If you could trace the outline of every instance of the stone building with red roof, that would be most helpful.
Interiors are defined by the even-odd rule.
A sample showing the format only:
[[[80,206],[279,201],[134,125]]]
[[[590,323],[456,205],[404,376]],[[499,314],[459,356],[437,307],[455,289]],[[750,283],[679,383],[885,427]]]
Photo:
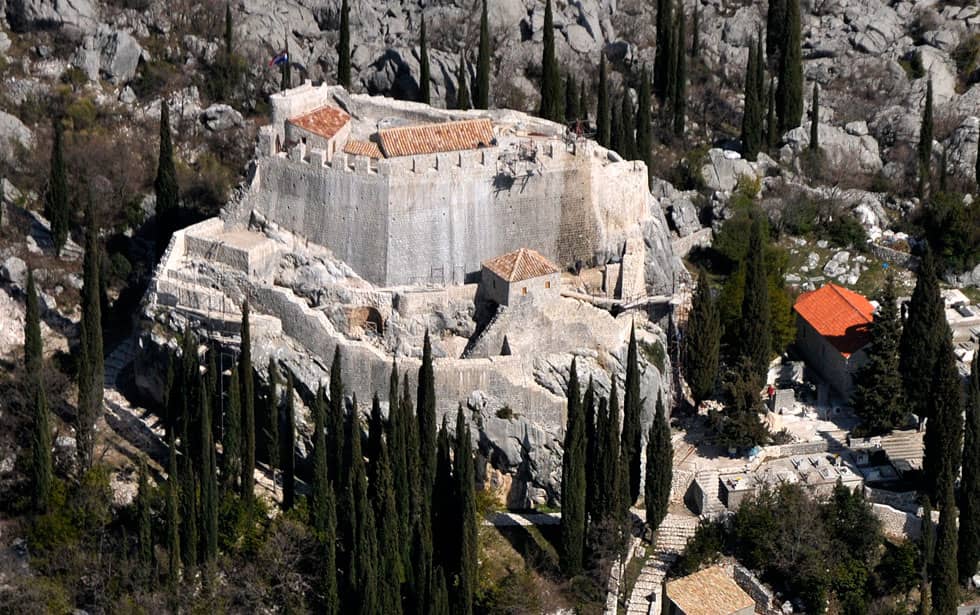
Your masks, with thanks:
[[[819,373],[838,394],[848,398],[853,388],[853,375],[866,361],[865,348],[870,340],[870,325],[873,321],[875,308],[866,298],[858,293],[834,284],[829,283],[816,290],[802,294],[796,301],[793,308],[798,316],[796,343],[809,366]]]
[[[486,298],[499,305],[513,305],[530,302],[542,303],[559,297],[560,285],[560,273],[558,268],[549,260],[535,250],[524,248],[516,250],[482,262],[481,289]]]

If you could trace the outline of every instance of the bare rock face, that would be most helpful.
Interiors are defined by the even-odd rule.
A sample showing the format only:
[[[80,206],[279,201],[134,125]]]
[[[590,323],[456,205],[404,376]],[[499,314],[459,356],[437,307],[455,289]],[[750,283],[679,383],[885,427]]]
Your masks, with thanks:
[[[851,134],[844,129],[821,122],[818,128],[819,145],[825,157],[826,163],[839,167],[843,165],[850,167],[856,166],[862,173],[874,173],[882,168],[882,162],[877,141],[869,135],[860,136]],[[790,131],[783,136],[785,145],[780,154],[785,164],[799,157],[808,149],[810,142],[810,127],[808,123],[805,127],[799,127]]]
[[[96,81],[103,74],[110,83],[123,84],[129,82],[134,78],[141,58],[144,52],[137,40],[129,33],[102,25],[95,34],[86,36],[71,61],[84,71],[90,81]]]
[[[8,0],[6,4],[6,16],[11,28],[18,32],[55,29],[63,27],[82,32],[93,32],[98,24],[99,16],[96,4],[88,0]]]
[[[33,132],[15,116],[0,111],[0,158],[11,159],[15,159],[15,150],[17,147],[30,148],[33,146],[34,138]]]

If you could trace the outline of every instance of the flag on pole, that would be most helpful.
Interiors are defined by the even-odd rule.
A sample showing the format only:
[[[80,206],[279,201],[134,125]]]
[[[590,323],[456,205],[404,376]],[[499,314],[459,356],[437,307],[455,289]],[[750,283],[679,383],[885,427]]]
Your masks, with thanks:
[[[277,66],[289,62],[288,51],[282,51],[270,60],[268,67]]]

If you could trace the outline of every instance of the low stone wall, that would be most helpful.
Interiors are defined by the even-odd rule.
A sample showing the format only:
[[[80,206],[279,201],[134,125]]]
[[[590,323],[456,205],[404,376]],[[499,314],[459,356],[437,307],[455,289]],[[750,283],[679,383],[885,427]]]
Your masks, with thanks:
[[[917,499],[919,495],[915,492],[897,492],[869,487],[865,487],[864,492],[867,499],[873,503],[889,506],[906,512],[917,513],[920,507]]]
[[[908,253],[895,250],[879,244],[869,242],[868,247],[871,253],[877,258],[890,264],[914,270],[918,268],[919,258]]]
[[[681,258],[685,258],[695,248],[700,248],[709,247],[713,240],[713,232],[710,227],[704,228],[689,235],[678,239],[674,239],[671,243],[675,255]]]
[[[775,596],[769,588],[749,570],[735,561],[733,568],[733,579],[740,588],[748,594],[755,601],[757,614],[766,615],[783,615]]]
[[[883,534],[890,538],[902,540],[907,539],[916,540],[921,537],[922,521],[916,514],[900,510],[884,504],[872,503],[873,514],[881,521]]]
[[[685,495],[690,487],[695,478],[695,473],[691,471],[683,470],[675,468],[672,475],[671,490],[671,494],[670,498],[672,502],[679,503],[683,502]]]

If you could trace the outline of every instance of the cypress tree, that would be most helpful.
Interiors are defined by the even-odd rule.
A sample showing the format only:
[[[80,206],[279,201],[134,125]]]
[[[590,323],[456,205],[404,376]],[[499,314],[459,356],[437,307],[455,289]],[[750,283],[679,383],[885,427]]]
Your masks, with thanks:
[[[669,425],[661,394],[657,394],[656,415],[649,431],[646,455],[646,470],[645,493],[646,519],[651,530],[656,530],[666,515],[669,504],[672,476],[673,450]]]
[[[541,100],[539,115],[544,118],[554,121],[560,121],[561,115],[560,108],[561,102],[560,91],[560,76],[555,51],[554,26],[551,0],[546,0],[543,29],[542,77],[541,86]]]
[[[363,615],[373,615],[379,612],[378,593],[378,546],[375,518],[368,496],[367,477],[360,445],[361,433],[360,420],[355,406],[350,422],[351,428],[349,449],[351,453],[347,460],[351,469],[350,475],[354,489],[354,511],[357,521],[353,554],[358,604],[357,612]]]
[[[564,574],[569,577],[580,574],[583,568],[585,549],[586,525],[586,466],[585,418],[579,392],[578,380],[575,359],[571,365],[567,391],[567,418],[563,448],[562,480],[561,553],[561,567]]]
[[[477,77],[474,83],[474,106],[479,109],[489,109],[490,73],[490,46],[488,24],[488,17],[487,0],[483,0],[480,24],[480,34],[477,64]]]
[[[343,466],[339,474],[342,478],[344,487],[338,495],[337,509],[339,541],[338,570],[342,571],[344,577],[341,587],[342,607],[345,612],[357,611],[358,603],[360,574],[358,568],[361,558],[356,551],[360,532],[360,526],[365,519],[360,515],[358,497],[360,486],[359,470],[364,471],[356,398],[352,396],[353,405],[350,420],[345,422],[345,436],[343,440]],[[369,550],[369,545],[364,546]]]
[[[952,482],[950,481],[944,488],[943,499],[946,503],[941,509],[937,535],[936,548],[931,577],[932,614],[940,615],[955,615],[960,602],[957,563],[957,513],[954,501]]]
[[[599,452],[599,465],[600,495],[598,504],[600,525],[607,525],[614,517],[620,507],[620,497],[622,493],[621,481],[623,477],[619,467],[621,458],[619,442],[620,429],[619,406],[616,382],[614,378],[607,405],[600,404],[600,412],[603,416],[602,429],[602,440]]]
[[[282,442],[283,503],[283,509],[289,511],[295,503],[296,488],[295,443],[296,423],[294,401],[293,379],[291,374],[287,374],[286,401],[285,409],[286,417]]]
[[[976,151],[975,162],[975,179],[977,186],[977,191],[980,196],[980,138],[978,138],[978,146]]]
[[[179,581],[181,557],[179,523],[179,500],[178,471],[176,445],[172,435],[168,438],[169,458],[167,476],[167,494],[166,504],[168,559],[168,578],[171,595],[176,597],[176,588]]]
[[[787,0],[769,0],[767,13],[766,36],[766,52],[770,68],[775,68],[779,66],[779,62],[785,43],[787,32],[787,23],[788,13]]]
[[[940,293],[938,276],[931,252],[927,245],[921,259],[915,287],[909,304],[907,317],[904,323],[900,345],[899,366],[909,408],[921,420],[928,416],[933,380],[934,369],[943,333],[938,325],[945,322],[944,304]]]
[[[813,85],[812,94],[811,119],[810,128],[810,136],[809,149],[814,152],[818,151],[820,147],[819,142],[819,90],[816,81]]]
[[[458,505],[458,522],[460,526],[459,550],[453,596],[453,613],[460,615],[472,615],[474,595],[477,583],[479,546],[477,527],[477,514],[475,498],[475,472],[472,448],[472,436],[460,405],[457,412],[454,457],[454,466],[455,489]]]
[[[611,124],[610,149],[622,155],[624,138],[622,118],[619,109],[622,105],[617,105],[612,108],[611,113]]]
[[[627,474],[629,479],[628,486],[628,505],[634,504],[639,496],[642,470],[640,462],[641,452],[641,418],[643,401],[640,396],[640,376],[638,364],[638,350],[634,324],[631,328],[631,332],[628,347],[624,394],[624,409],[621,448],[621,453],[626,462]]]
[[[622,154],[625,160],[632,160],[636,159],[636,144],[634,130],[635,123],[633,118],[632,103],[628,90],[625,90],[622,100],[621,118],[622,134]]]
[[[251,360],[250,326],[249,321],[249,306],[247,300],[242,303],[241,336],[241,344],[238,368],[239,372],[241,409],[242,439],[241,464],[241,497],[250,502],[254,495],[255,443],[255,424],[253,370]]]
[[[646,163],[648,175],[648,182],[652,177],[652,132],[651,113],[652,97],[650,77],[645,64],[642,68],[640,88],[638,94],[638,104],[636,128],[636,143],[638,158]]]
[[[467,85],[466,60],[461,50],[457,79],[458,84],[457,93],[457,108],[460,110],[467,110],[471,108],[470,95]]]
[[[157,246],[157,251],[160,256],[165,249],[171,233],[176,227],[176,218],[179,207],[179,191],[171,136],[169,103],[164,99],[161,104],[161,110],[159,134],[159,149],[157,173],[154,183],[156,202],[155,208],[158,229]]]
[[[199,396],[200,412],[201,418],[200,425],[203,454],[199,480],[201,492],[201,522],[203,557],[204,562],[213,562],[217,555],[218,545],[218,490],[215,463],[215,449],[212,438],[212,433],[210,403],[210,397],[203,389]]]
[[[947,486],[951,492],[958,473],[962,456],[963,408],[961,384],[948,326],[944,320],[942,324],[945,331],[935,366],[933,379],[934,385],[930,398],[930,411],[924,438],[924,457],[923,462],[924,484],[928,487],[931,498],[941,508],[952,507],[953,502],[945,500]]]
[[[145,586],[149,586],[153,572],[153,548],[150,501],[151,497],[148,476],[147,466],[145,458],[141,455],[138,461],[138,490],[136,498],[136,511],[137,523],[139,576],[140,580]]]
[[[600,442],[600,418],[597,414],[596,409],[595,389],[591,375],[582,402],[585,424],[585,447],[586,497],[586,509],[587,517],[592,519],[596,517],[598,509],[597,503],[599,474],[598,469],[598,462]]]
[[[862,420],[863,429],[870,435],[880,435],[902,425],[907,415],[899,367],[899,345],[901,337],[901,326],[894,275],[889,271],[878,299],[879,307],[870,329],[870,343],[867,353],[867,362],[857,371],[852,405],[856,413]]]
[[[338,47],[338,75],[337,82],[349,91],[351,87],[351,53],[350,30],[349,26],[350,18],[350,9],[348,0],[343,0],[341,10],[341,14],[340,29]]]
[[[78,376],[79,391],[76,435],[79,464],[83,472],[92,466],[94,453],[95,425],[102,412],[103,404],[104,369],[99,272],[101,261],[98,238],[98,228],[94,216],[91,198],[87,200],[86,215],[86,235],[83,268],[82,311]]]
[[[432,577],[430,597],[430,602],[426,611],[431,615],[449,615],[451,612],[449,606],[449,600],[447,588],[447,582],[445,576],[445,572],[441,567],[437,567],[434,571]]]
[[[410,552],[412,526],[411,519],[411,485],[409,477],[407,447],[408,436],[406,431],[414,417],[404,415],[404,411],[399,399],[399,380],[396,366],[393,361],[389,385],[389,417],[386,437],[391,465],[398,523],[399,547],[402,557],[402,570],[405,577],[405,570],[411,565]]]
[[[242,443],[240,383],[237,365],[232,367],[228,390],[228,397],[225,415],[225,430],[223,436],[222,476],[224,490],[231,492],[236,492],[241,474],[241,451]]]
[[[600,53],[599,79],[597,96],[598,96],[596,119],[597,140],[600,145],[609,148],[611,145],[611,121],[609,92],[607,78],[605,57],[603,53]]]
[[[697,289],[693,298],[691,311],[689,315],[685,337],[686,346],[683,357],[685,374],[696,404],[710,397],[714,390],[718,375],[721,333],[720,315],[717,305],[712,296],[707,272],[703,268],[699,270]]]
[[[419,447],[420,453],[420,482],[424,499],[432,490],[435,478],[436,460],[436,414],[435,391],[431,344],[428,331],[426,331],[423,346],[423,355],[418,377],[417,394]]]
[[[768,92],[768,106],[766,114],[766,144],[770,150],[777,145],[780,137],[778,129],[775,109],[776,107],[776,95],[775,80],[771,77]]]
[[[327,419],[327,451],[331,452],[328,458],[328,466],[330,482],[335,485],[344,485],[342,474],[345,440],[344,436],[345,428],[345,419],[344,388],[342,379],[340,346],[338,345],[335,351],[331,367],[329,387],[329,413]]]
[[[683,137],[685,128],[687,65],[686,40],[686,20],[682,5],[679,0],[678,7],[677,24],[675,36],[676,43],[673,51],[676,57],[674,61],[674,70],[672,86],[672,103],[673,130],[674,136]]]
[[[583,81],[579,88],[579,96],[578,109],[583,130],[587,129],[589,122],[589,102],[588,98],[589,88],[588,83]]]
[[[656,95],[661,104],[665,102],[672,91],[670,79],[670,72],[671,58],[673,57],[671,41],[674,22],[672,14],[672,0],[657,0],[656,33],[656,41],[653,88]]]
[[[694,3],[694,8],[692,18],[692,33],[691,56],[695,58],[699,57],[700,47],[700,0],[699,0]]]
[[[929,499],[927,496],[923,498],[923,512],[920,525],[921,533],[920,557],[921,569],[921,577],[925,585],[928,581],[929,575],[935,555],[935,547],[936,537],[935,527],[932,520],[932,507]]]
[[[185,569],[193,568],[198,562],[198,548],[200,537],[198,523],[198,485],[193,461],[190,455],[183,452],[179,466],[180,483],[181,529],[182,560]]]
[[[758,70],[756,65],[760,61],[757,56],[756,45],[752,42],[749,46],[749,53],[745,76],[745,86],[744,91],[745,99],[742,122],[742,132],[741,136],[744,154],[747,159],[754,160],[761,147],[761,135],[762,127],[757,123],[761,117],[760,107],[761,103],[758,98],[760,87],[756,82]]]
[[[225,23],[224,39],[226,56],[230,57],[233,52],[233,24],[232,15],[229,2],[226,2]]]
[[[265,413],[265,426],[262,433],[265,444],[265,452],[267,460],[273,479],[273,485],[275,490],[277,468],[280,469],[280,395],[280,376],[274,358],[270,357],[268,366],[269,378],[269,384],[267,393]]]
[[[379,396],[375,393],[372,400],[372,408],[369,416],[367,446],[365,452],[365,456],[368,461],[368,474],[369,482],[373,483],[376,478],[378,462],[380,455],[380,451],[383,441],[383,436],[385,429],[385,421],[382,415]]]
[[[752,223],[748,254],[745,262],[746,272],[743,300],[741,310],[741,334],[739,340],[738,356],[747,360],[754,374],[764,382],[768,368],[771,346],[770,309],[768,291],[768,280],[764,258],[765,242],[763,236],[763,224],[761,218],[758,214]]]
[[[31,445],[31,486],[33,510],[38,513],[47,513],[53,481],[52,440],[49,411],[46,397],[43,374],[43,345],[40,326],[40,311],[32,268],[28,272],[26,304],[24,362],[28,396],[32,406]]]
[[[310,515],[310,524],[318,536],[325,536],[328,529],[327,524],[329,512],[327,508],[327,492],[331,491],[328,474],[327,461],[325,393],[321,385],[312,408],[314,423],[314,431],[312,441],[312,474],[309,511]]]
[[[803,109],[803,78],[801,36],[801,20],[799,0],[786,0],[786,31],[780,55],[779,68],[779,79],[776,93],[778,122],[780,134],[800,125]]]
[[[577,108],[578,100],[578,92],[575,80],[571,72],[567,72],[566,77],[564,91],[565,96],[564,107],[564,120],[566,124],[571,126],[579,119],[580,115]]]
[[[758,121],[760,141],[764,143],[764,137],[763,132],[766,119],[765,115],[766,98],[767,94],[766,87],[766,68],[763,42],[761,31],[755,40],[756,44],[756,71],[755,84],[757,88],[757,95],[756,97],[759,102],[758,111]]]
[[[288,38],[285,39],[285,61],[280,65],[281,77],[280,89],[282,92],[291,88],[291,60],[289,56]]]
[[[401,614],[401,584],[405,578],[402,563],[400,525],[396,522],[398,514],[394,489],[391,459],[387,443],[382,439],[374,462],[373,479],[370,485],[370,497],[377,525],[377,544],[380,545],[378,580],[378,605],[381,613]]]
[[[58,118],[53,121],[53,138],[49,181],[45,195],[44,211],[45,217],[50,221],[52,238],[56,255],[60,256],[61,251],[68,238],[70,215],[68,187],[63,152],[63,124]]]
[[[943,146],[940,157],[939,180],[939,192],[944,194],[947,190],[948,170],[948,147]]]
[[[404,429],[406,460],[406,473],[408,477],[410,518],[412,525],[411,533],[415,531],[416,520],[422,516],[423,504],[421,481],[421,455],[419,443],[418,423],[412,400],[409,381],[407,377],[403,380],[403,392],[400,404],[400,412],[404,425]]]
[[[419,78],[420,96],[420,102],[427,104],[431,104],[430,95],[430,69],[427,45],[426,27],[424,11],[421,17],[420,48],[420,74]]]
[[[927,82],[927,86],[920,126],[919,140],[917,148],[918,160],[919,184],[920,195],[925,194],[925,190],[928,185],[931,174],[931,168],[933,137],[933,90],[931,77]]]
[[[620,552],[625,546],[624,542],[626,525],[631,504],[630,499],[630,469],[626,452],[621,443],[618,460],[614,460],[616,478],[610,497],[610,513],[608,517],[607,526],[610,531],[611,544],[616,552]],[[610,418],[610,431],[612,439],[615,439],[615,432],[619,430],[620,408],[616,387],[613,386],[610,396],[609,410]]]
[[[960,582],[965,585],[976,572],[980,561],[980,361],[974,360],[972,364],[967,399],[963,458],[962,463],[962,477],[960,485],[960,509],[958,543],[958,567]]]
[[[459,540],[459,535],[451,530],[458,519],[455,503],[454,483],[452,475],[452,464],[447,423],[445,415],[437,435],[436,456],[436,474],[432,498],[432,528],[449,528],[444,537],[440,532],[440,539],[433,542],[433,564],[443,567],[452,582],[452,573]]]
[[[322,529],[318,528],[322,553],[320,588],[323,596],[322,611],[323,615],[337,615],[340,611],[340,601],[337,577],[336,546],[337,532],[336,503],[333,489],[329,482],[325,481],[321,485],[322,489],[316,497],[321,503],[323,515]]]

